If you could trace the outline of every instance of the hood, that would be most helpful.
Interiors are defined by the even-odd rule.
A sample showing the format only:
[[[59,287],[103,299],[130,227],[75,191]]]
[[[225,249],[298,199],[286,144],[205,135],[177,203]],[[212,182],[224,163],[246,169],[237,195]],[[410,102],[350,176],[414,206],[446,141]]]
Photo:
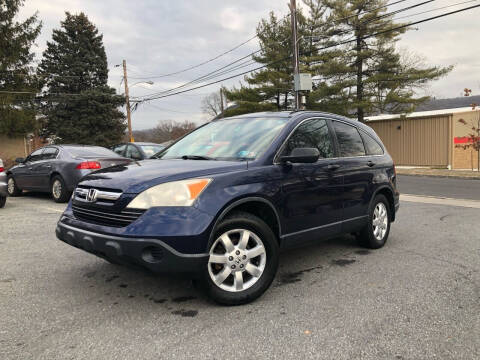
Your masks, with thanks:
[[[110,189],[118,189],[125,193],[130,193],[137,194],[153,186],[163,183],[191,178],[200,177],[234,171],[247,170],[247,162],[214,161],[202,160],[178,160],[148,160],[131,163],[127,165],[120,165],[96,171],[84,177],[79,184],[81,186]]]

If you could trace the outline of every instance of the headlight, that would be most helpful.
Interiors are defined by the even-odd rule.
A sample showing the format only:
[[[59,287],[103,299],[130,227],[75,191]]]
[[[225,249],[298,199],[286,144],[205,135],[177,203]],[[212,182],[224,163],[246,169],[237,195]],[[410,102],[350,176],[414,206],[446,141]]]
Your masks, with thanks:
[[[191,206],[197,198],[208,185],[211,181],[211,179],[190,179],[187,180],[165,183],[150,188],[141,193],[128,204],[127,208],[144,209],[148,209],[152,207],[163,206]]]

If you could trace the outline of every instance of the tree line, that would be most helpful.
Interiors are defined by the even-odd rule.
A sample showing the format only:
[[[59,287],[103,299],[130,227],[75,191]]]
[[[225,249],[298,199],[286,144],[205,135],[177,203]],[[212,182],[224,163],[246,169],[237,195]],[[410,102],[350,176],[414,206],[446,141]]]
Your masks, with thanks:
[[[400,51],[396,46],[402,34],[413,29],[409,27],[398,28],[407,24],[394,21],[394,12],[389,12],[387,0],[303,0],[298,12],[298,31],[301,72],[311,73],[313,77],[313,91],[307,95],[306,109],[325,111],[356,118],[362,122],[367,115],[382,113],[396,113],[413,111],[416,106],[430,98],[426,96],[417,96],[418,90],[425,89],[429,82],[441,78],[451,71],[452,67],[430,66],[422,57],[407,51]],[[260,21],[256,29],[261,51],[253,55],[255,62],[267,65],[262,69],[246,76],[239,86],[224,90],[227,100],[236,104],[225,111],[226,116],[258,111],[277,111],[293,109],[293,92],[292,35],[290,17],[279,18],[272,12],[269,17]],[[214,102],[207,98],[203,102],[215,106]],[[212,115],[211,105],[203,108]]]

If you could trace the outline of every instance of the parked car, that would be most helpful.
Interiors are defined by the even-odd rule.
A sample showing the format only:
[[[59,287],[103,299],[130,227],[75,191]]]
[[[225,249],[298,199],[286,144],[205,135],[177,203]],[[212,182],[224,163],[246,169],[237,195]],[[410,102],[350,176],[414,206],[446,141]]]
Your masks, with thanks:
[[[124,167],[97,171],[85,177],[79,184],[72,199],[58,223],[56,233],[60,240],[113,262],[141,266],[154,272],[191,272],[215,301],[225,304],[244,304],[260,296],[271,284],[277,271],[280,251],[348,233],[357,234],[362,244],[373,249],[381,248],[386,242],[399,205],[394,164],[378,136],[367,125],[335,115],[317,112],[254,113],[252,114],[215,120],[197,129],[157,155],[158,160],[134,162]]]
[[[55,202],[67,202],[70,197],[73,190],[81,178],[95,170],[107,168],[116,165],[124,165],[132,161],[131,160],[120,156],[108,149],[97,146],[75,145],[50,145],[34,151],[25,159],[21,158],[16,159],[17,165],[7,171],[8,194],[11,196],[17,196],[21,195],[23,190],[28,190],[46,192],[50,192]]]
[[[0,159],[0,208],[4,207],[6,203],[6,199],[8,194],[7,191],[7,177],[2,159]]]
[[[113,147],[112,146],[112,150],[119,155],[139,161],[151,158],[154,155],[165,148],[163,145],[154,143],[140,142],[136,142],[134,143],[127,143],[119,144]]]

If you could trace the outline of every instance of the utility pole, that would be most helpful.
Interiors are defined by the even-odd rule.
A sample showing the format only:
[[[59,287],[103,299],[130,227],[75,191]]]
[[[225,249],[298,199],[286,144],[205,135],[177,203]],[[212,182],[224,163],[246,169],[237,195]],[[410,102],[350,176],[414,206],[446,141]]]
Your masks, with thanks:
[[[220,104],[221,116],[223,119],[224,107],[223,93],[223,89],[221,86],[220,91]]]
[[[293,58],[293,69],[294,77],[299,77],[299,58],[298,39],[297,13],[296,0],[290,0],[291,21],[292,31]],[[295,111],[299,110],[299,93],[298,89],[294,89],[295,107]]]
[[[126,107],[127,112],[128,130],[129,140],[130,142],[134,142],[133,133],[132,135],[131,116],[131,110],[130,105],[129,92],[127,76],[127,71],[126,60],[123,60],[124,83],[125,87]]]

